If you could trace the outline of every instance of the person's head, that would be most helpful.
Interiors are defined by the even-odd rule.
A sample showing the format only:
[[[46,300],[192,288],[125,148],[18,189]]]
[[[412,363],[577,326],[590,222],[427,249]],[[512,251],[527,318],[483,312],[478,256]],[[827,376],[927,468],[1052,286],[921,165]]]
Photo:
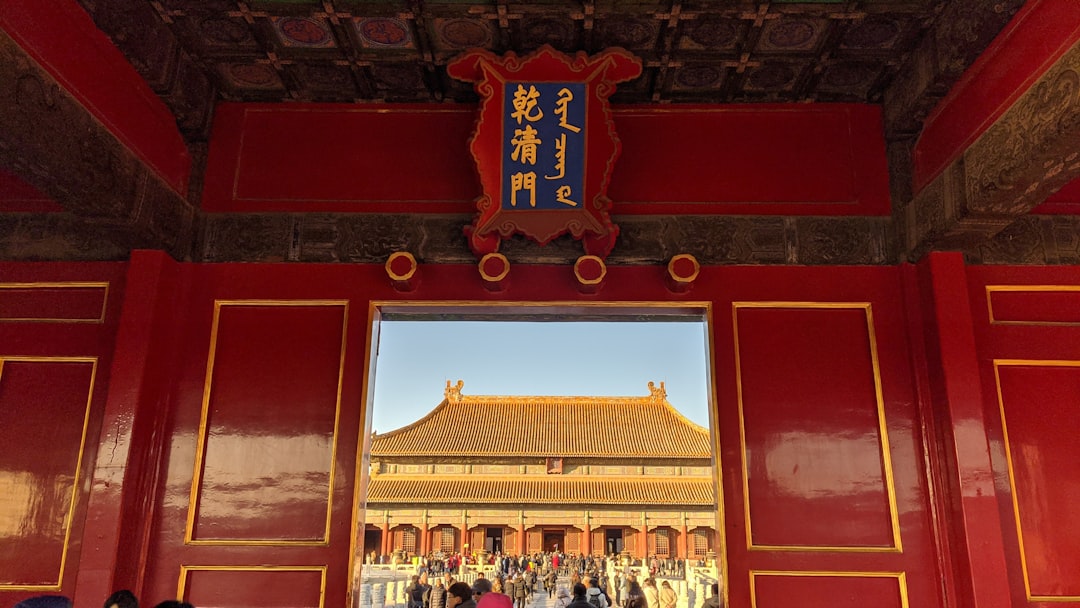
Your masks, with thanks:
[[[718,596],[719,594],[719,584],[717,583],[712,583],[711,586],[711,590],[712,596]]]
[[[573,586],[573,593],[574,597],[584,597],[586,593],[586,587],[581,583],[575,583]]]
[[[663,582],[662,580],[661,586],[664,588],[670,589],[671,587],[670,583],[666,580],[664,580]]]
[[[441,578],[436,578],[435,581],[435,586],[439,588],[445,588],[443,583],[443,579]]]
[[[636,579],[636,577],[632,576],[628,577],[629,582],[628,593],[631,595],[643,595],[643,590],[641,586]]]
[[[477,579],[480,580],[485,579],[485,575],[484,572],[478,572],[477,575]]]
[[[472,595],[472,589],[467,583],[461,582],[456,582],[448,588],[447,593],[446,604],[447,608],[453,608],[471,599]]]
[[[14,606],[17,608],[72,608],[72,601],[65,596],[59,595],[41,595],[25,599]]]
[[[138,601],[135,595],[130,590],[124,589],[115,592],[106,599],[102,608],[138,608]]]
[[[509,596],[501,593],[490,592],[484,594],[477,603],[477,608],[513,608],[514,602]]]
[[[157,604],[154,608],[195,608],[192,604],[178,600],[167,600]]]
[[[598,582],[597,578],[593,577],[586,577],[585,581],[589,587],[598,587]]]
[[[492,591],[492,582],[483,578],[479,578],[472,584],[472,592],[474,599],[479,600],[484,595]]]

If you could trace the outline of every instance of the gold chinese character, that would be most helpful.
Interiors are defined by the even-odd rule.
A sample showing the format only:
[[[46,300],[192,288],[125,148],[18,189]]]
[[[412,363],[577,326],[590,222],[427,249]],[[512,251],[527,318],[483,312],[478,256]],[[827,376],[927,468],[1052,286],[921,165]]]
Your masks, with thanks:
[[[558,98],[556,102],[555,112],[560,118],[558,125],[575,133],[579,133],[581,129],[577,126],[572,125],[568,123],[569,102],[573,100],[573,93],[567,88],[562,88],[558,93]]]
[[[571,187],[567,185],[562,185],[557,189],[556,196],[556,201],[570,206],[577,206],[578,203],[568,198],[571,194]]]
[[[541,109],[537,107],[540,95],[535,86],[530,86],[527,91],[520,83],[516,89],[512,102],[515,111],[510,116],[518,121],[517,122],[520,126],[523,118],[530,122],[535,122],[539,120],[543,117],[543,113]]]
[[[563,178],[565,174],[566,138],[566,133],[560,135],[559,139],[555,141],[555,156],[556,160],[555,167],[559,173],[554,176],[545,176],[545,179],[550,180],[559,179]]]
[[[534,172],[525,173],[519,172],[511,175],[511,206],[516,208],[517,202],[517,193],[520,191],[529,191],[529,203],[531,207],[536,207],[536,183],[535,185],[536,176]]]
[[[530,125],[526,125],[524,129],[515,129],[514,133],[515,137],[510,140],[514,147],[511,157],[512,160],[519,161],[523,164],[528,164],[535,165],[537,148],[543,141],[536,138],[538,131]]]

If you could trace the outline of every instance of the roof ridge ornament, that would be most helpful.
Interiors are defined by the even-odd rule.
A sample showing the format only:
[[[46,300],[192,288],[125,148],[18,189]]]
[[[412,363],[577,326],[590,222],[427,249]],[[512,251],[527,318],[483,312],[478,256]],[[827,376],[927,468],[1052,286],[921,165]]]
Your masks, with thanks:
[[[461,392],[464,384],[463,380],[459,379],[453,387],[450,380],[446,380],[446,387],[444,392],[444,396],[448,402],[454,403],[458,403],[462,401],[462,396]]]
[[[651,399],[655,401],[662,401],[666,399],[666,393],[665,384],[662,380],[657,388],[654,382],[649,381],[648,384]]]

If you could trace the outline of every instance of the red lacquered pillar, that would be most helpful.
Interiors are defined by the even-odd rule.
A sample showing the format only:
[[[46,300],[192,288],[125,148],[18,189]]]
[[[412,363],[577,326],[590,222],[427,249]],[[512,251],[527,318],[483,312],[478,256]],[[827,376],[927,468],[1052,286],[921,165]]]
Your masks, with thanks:
[[[97,606],[116,589],[127,588],[140,595],[141,571],[148,552],[150,523],[153,519],[164,441],[165,407],[171,381],[172,318],[180,296],[179,279],[182,268],[161,251],[133,251],[127,270],[121,314],[109,376],[109,385],[88,503],[74,602],[77,606]]]
[[[917,288],[908,280],[909,301],[910,321],[909,328],[915,344],[916,369],[921,367],[927,371],[920,402],[924,436],[930,451],[931,484],[938,489],[930,493],[938,498],[932,507],[940,516],[937,526],[940,548],[939,559],[943,566],[948,604],[984,608],[1005,608],[1012,604],[1005,559],[1003,539],[985,418],[984,404],[965,265],[961,253],[930,253],[917,267]],[[916,311],[911,305],[918,297],[919,305]]]

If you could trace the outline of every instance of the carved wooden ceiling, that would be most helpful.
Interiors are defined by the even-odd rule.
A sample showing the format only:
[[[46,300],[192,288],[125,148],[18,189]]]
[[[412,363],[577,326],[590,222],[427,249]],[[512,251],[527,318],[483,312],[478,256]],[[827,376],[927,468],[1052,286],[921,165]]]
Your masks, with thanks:
[[[643,76],[618,88],[613,103],[883,102],[886,91],[928,33],[945,38],[951,48],[969,45],[978,49],[998,31],[1023,1],[1000,2],[988,11],[986,0],[828,0],[815,2],[730,0],[548,0],[518,3],[499,0],[80,0],[97,24],[115,42],[173,110],[182,129],[190,138],[205,134],[214,99],[242,101],[411,102],[474,102],[472,87],[446,77],[446,63],[467,48],[482,47],[499,54],[508,51],[524,54],[546,43],[563,52],[595,52],[614,46],[626,48],[644,60]],[[956,22],[941,32],[932,29],[943,14]],[[959,10],[972,14],[972,19],[949,16]]]

